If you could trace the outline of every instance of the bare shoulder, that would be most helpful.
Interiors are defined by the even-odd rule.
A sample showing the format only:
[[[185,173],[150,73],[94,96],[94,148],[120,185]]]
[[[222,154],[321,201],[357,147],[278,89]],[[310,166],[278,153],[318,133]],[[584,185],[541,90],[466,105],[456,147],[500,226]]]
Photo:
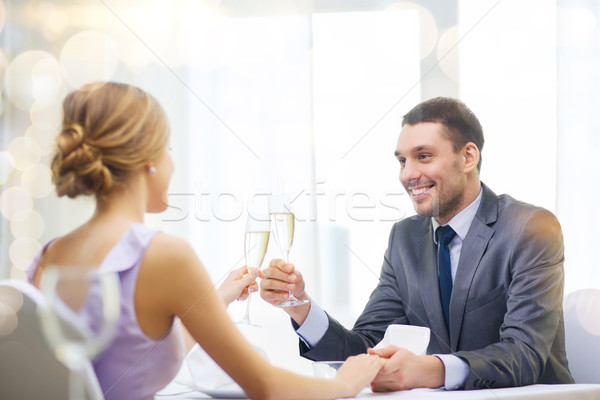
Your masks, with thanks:
[[[178,237],[163,233],[157,233],[148,246],[142,262],[142,268],[143,276],[154,284],[160,284],[164,286],[177,287],[183,284],[190,284],[193,279],[203,272],[203,266],[195,252],[188,242]],[[165,285],[167,280],[170,285]]]
[[[172,267],[179,267],[187,265],[189,263],[195,263],[199,262],[198,257],[189,243],[183,239],[167,234],[160,232],[154,237],[147,248],[145,259],[146,263]]]

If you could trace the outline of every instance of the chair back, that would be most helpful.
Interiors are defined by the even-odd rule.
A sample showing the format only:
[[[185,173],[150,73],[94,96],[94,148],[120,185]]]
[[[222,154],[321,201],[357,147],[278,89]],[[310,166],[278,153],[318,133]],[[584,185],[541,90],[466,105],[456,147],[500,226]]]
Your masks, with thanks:
[[[69,399],[69,371],[56,357],[45,338],[40,322],[39,313],[39,307],[48,307],[44,296],[38,289],[26,282],[15,280],[0,280],[0,390],[2,398],[13,399],[40,399],[44,398],[63,399]],[[104,398],[90,362],[83,371],[83,381],[86,393],[86,399],[96,400]],[[68,324],[68,321],[61,321],[61,325]],[[78,330],[73,326],[73,333]]]
[[[582,289],[565,296],[564,306],[566,352],[570,371],[576,383],[590,383],[600,384],[600,289]]]

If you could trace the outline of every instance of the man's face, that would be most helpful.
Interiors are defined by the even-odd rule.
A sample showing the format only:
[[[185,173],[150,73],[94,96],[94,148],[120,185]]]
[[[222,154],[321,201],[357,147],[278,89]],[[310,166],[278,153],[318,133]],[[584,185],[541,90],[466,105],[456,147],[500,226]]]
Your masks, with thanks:
[[[441,225],[446,223],[466,206],[464,202],[464,193],[466,181],[466,175],[463,168],[464,158],[461,152],[454,152],[452,144],[444,135],[444,126],[438,123],[425,122],[412,125],[405,125],[400,133],[395,154],[401,165],[400,178],[401,182],[412,201],[418,215],[435,217]]]

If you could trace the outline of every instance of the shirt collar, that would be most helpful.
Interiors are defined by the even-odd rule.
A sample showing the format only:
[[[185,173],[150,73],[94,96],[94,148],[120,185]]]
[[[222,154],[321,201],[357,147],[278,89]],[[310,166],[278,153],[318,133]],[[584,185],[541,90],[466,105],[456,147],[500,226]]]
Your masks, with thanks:
[[[446,225],[450,225],[460,239],[464,240],[481,202],[483,189],[481,188],[477,198],[469,205],[450,220]],[[440,225],[435,218],[431,218],[433,230],[433,239],[435,244],[437,244],[437,239],[435,233],[436,230]]]

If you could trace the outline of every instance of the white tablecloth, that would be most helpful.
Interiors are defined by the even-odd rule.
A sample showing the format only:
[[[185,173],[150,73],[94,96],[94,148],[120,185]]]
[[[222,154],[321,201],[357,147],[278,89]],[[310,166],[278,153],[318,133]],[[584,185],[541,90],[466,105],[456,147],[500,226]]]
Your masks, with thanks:
[[[367,392],[361,393],[356,399],[389,399],[446,400],[531,400],[535,399],[544,400],[600,400],[600,385],[584,384],[572,384],[570,385],[536,385],[514,388],[493,389],[466,391],[450,391],[426,389],[417,389],[408,391],[388,393],[371,393]],[[156,400],[201,399],[210,397],[202,393],[191,391],[184,386],[171,385],[168,390],[156,396]]]

